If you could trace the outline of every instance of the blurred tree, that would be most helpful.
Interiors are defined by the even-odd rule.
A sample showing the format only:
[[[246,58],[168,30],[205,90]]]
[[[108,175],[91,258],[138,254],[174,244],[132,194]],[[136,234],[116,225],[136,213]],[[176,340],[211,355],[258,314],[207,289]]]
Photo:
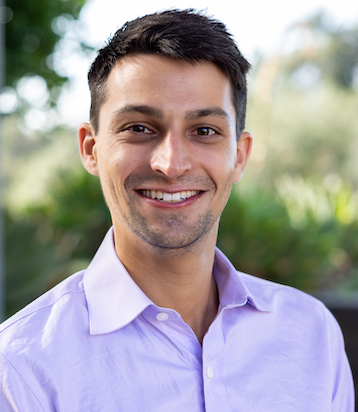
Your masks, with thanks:
[[[251,80],[253,85],[249,99],[247,126],[255,137],[256,144],[248,171],[256,183],[274,189],[277,179],[285,173],[307,177],[314,176],[321,179],[333,174],[358,186],[358,164],[356,160],[358,153],[358,118],[357,114],[358,100],[358,26],[336,28],[325,15],[319,15],[294,25],[287,33],[280,53],[273,56],[263,57],[258,61]]]
[[[69,22],[79,17],[79,14],[86,0],[34,0],[30,1],[16,0],[7,0],[6,9],[6,85],[13,86],[17,80],[25,76],[37,74],[45,79],[50,90],[54,86],[62,85],[67,79],[58,75],[52,66],[51,61],[51,55],[54,51],[55,47],[62,35],[61,25],[64,26]]]
[[[292,26],[287,34],[288,37],[293,35],[298,39],[297,46],[297,50],[288,57],[286,64],[286,69],[289,75],[301,75],[301,79],[296,79],[304,82],[305,70],[307,76],[311,74],[311,78],[305,81],[313,81],[321,79],[324,82],[333,84],[340,88],[355,88],[358,84],[358,26],[348,27],[336,27],[324,13],[320,13],[305,21],[296,23]]]
[[[30,2],[19,0],[8,0],[5,5],[1,3],[1,24],[5,24],[5,50],[6,74],[1,93],[0,111],[8,116],[3,117],[5,132],[2,137],[4,152],[6,196],[11,182],[10,177],[15,174],[17,160],[22,160],[23,166],[38,149],[43,150],[50,146],[49,131],[57,127],[55,135],[60,135],[61,129],[56,122],[48,121],[54,113],[49,109],[56,104],[62,86],[68,80],[66,76],[56,70],[55,57],[59,42],[69,35],[76,35],[79,21],[79,14],[86,0],[34,0]],[[7,292],[6,301],[8,314],[16,310],[50,286],[53,272],[62,260],[52,239],[45,239],[46,226],[34,216],[16,211],[5,201],[6,229],[5,250]],[[34,134],[24,128],[22,120],[26,116],[34,117],[32,112],[27,110],[33,106],[43,113],[47,112],[46,123],[47,132],[44,137],[37,131],[35,140]],[[29,180],[29,190],[38,187],[35,174]],[[52,155],[52,164],[57,166],[56,158],[57,153],[47,149]],[[79,36],[75,40],[79,48],[86,49]],[[24,99],[20,91],[32,83]],[[37,153],[38,157],[45,152]],[[12,151],[6,151],[10,146]],[[19,176],[22,182],[23,176]],[[52,266],[52,272],[48,269]],[[7,133],[10,127],[11,132]]]

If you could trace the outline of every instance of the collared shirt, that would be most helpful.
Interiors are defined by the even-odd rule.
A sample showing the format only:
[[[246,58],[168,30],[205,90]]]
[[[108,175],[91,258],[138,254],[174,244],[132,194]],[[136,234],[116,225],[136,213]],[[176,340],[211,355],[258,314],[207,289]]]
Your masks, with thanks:
[[[113,231],[110,230],[93,260],[87,269],[71,276],[2,324],[0,330],[0,411],[5,412],[11,411],[32,412],[42,411],[73,412],[161,411],[166,412],[235,411],[250,412],[353,412],[354,408],[352,377],[345,352],[341,331],[336,321],[322,303],[300,291],[237,272],[224,255],[217,249],[213,271],[219,291],[220,306],[216,317],[206,334],[201,346],[194,333],[177,312],[171,309],[158,307],[139,289],[117,257],[113,243]]]

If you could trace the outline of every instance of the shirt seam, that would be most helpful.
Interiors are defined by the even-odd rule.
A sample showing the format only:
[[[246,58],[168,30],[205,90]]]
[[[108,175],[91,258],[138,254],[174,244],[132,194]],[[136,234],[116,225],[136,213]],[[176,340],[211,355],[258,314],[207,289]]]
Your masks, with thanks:
[[[45,409],[42,404],[38,398],[35,393],[27,382],[17,369],[9,359],[1,352],[0,353],[1,355],[5,360],[12,368],[20,378],[28,389],[44,412],[45,412]]]
[[[65,292],[61,294],[58,298],[54,300],[50,303],[44,305],[31,311],[31,312],[27,313],[10,323],[3,329],[0,330],[0,335],[10,327],[11,327],[27,317],[39,312],[42,310],[52,306],[58,302],[66,295],[72,293],[76,294],[85,292],[83,287],[82,289],[78,291],[72,290],[65,291]],[[5,359],[7,359],[4,355]]]

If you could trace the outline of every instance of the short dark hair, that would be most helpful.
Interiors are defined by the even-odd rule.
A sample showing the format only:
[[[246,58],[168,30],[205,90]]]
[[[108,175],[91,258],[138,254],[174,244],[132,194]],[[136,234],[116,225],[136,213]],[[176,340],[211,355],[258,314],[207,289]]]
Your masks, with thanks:
[[[110,72],[117,60],[128,55],[149,54],[155,54],[185,61],[192,64],[202,61],[211,62],[221,69],[230,80],[233,93],[233,102],[236,112],[236,130],[238,140],[245,126],[247,94],[247,86],[246,75],[250,67],[249,63],[242,55],[235,42],[223,23],[191,9],[184,10],[169,10],[144,16],[124,24],[109,41],[106,46],[99,50],[95,59],[92,64],[88,74],[88,79],[91,96],[90,120],[97,134],[99,127],[99,115],[100,109],[106,98],[106,83]]]

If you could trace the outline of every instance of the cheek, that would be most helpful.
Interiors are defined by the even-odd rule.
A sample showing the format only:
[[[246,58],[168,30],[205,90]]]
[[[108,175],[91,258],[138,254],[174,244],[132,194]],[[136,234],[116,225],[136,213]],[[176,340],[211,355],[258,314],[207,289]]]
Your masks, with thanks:
[[[122,177],[124,162],[125,159],[123,159],[114,153],[102,152],[98,149],[98,164],[99,176],[102,188],[103,193],[108,203],[111,197],[112,198],[114,194],[120,190]]]
[[[222,162],[217,164],[212,164],[212,166],[207,172],[211,178],[214,182],[216,187],[216,192],[217,198],[219,202],[226,201],[230,194],[233,185],[234,173],[234,168],[228,165],[223,167]]]
[[[124,173],[126,169],[130,166],[131,162],[131,158],[125,150],[119,146],[111,146],[103,148],[99,147],[98,150],[99,164],[99,168],[102,174],[107,174],[111,178],[115,178]]]
[[[146,173],[148,170],[148,162],[147,158],[148,152],[148,148],[146,151],[140,150],[128,150],[133,148],[123,145],[119,146],[119,147],[108,149],[105,156],[103,156],[100,169],[100,176],[103,192],[108,196],[115,199],[125,199],[128,195],[126,187],[126,182],[129,176]]]
[[[236,151],[235,153],[231,150],[227,150],[223,153],[215,153],[206,159],[206,165],[210,173],[214,180],[216,180],[222,184],[227,181],[231,182],[234,176],[236,167]]]

